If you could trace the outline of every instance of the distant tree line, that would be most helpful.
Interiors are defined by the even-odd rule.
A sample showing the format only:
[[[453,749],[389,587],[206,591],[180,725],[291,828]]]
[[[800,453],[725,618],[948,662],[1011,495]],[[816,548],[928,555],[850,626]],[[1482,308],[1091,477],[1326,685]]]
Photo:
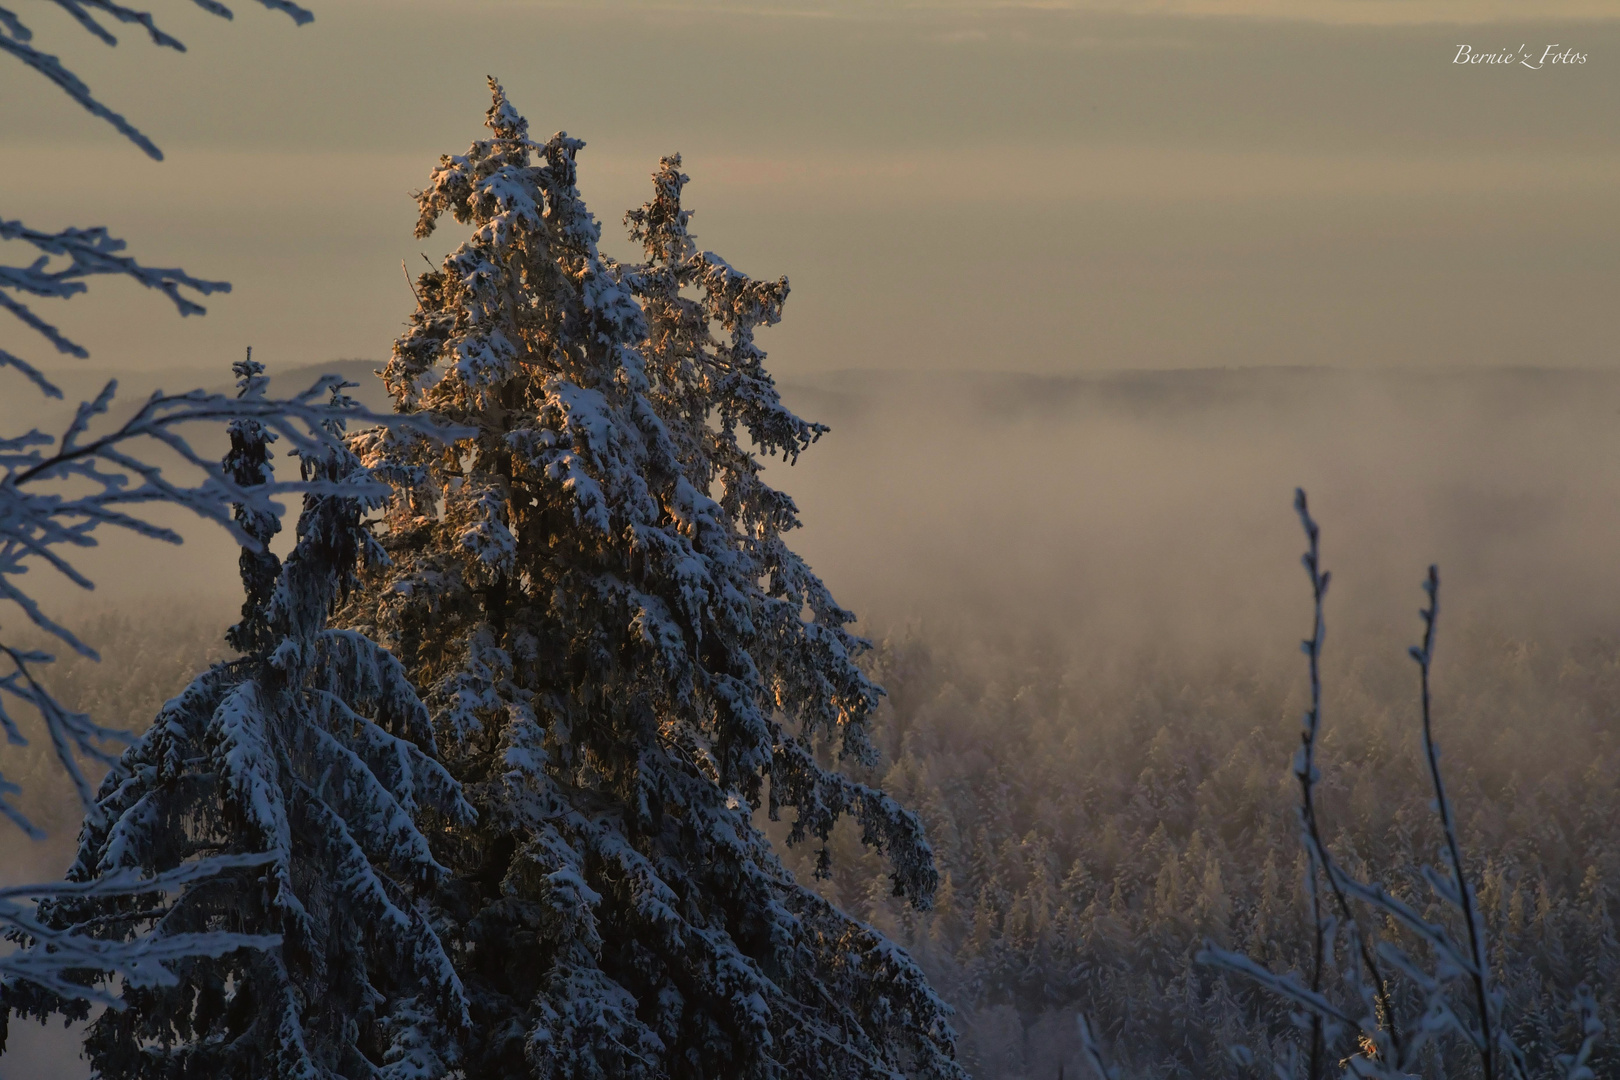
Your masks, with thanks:
[[[651,199],[624,220],[645,261],[608,259],[577,185],[578,138],[538,139],[492,80],[487,138],[442,159],[419,198],[421,238],[450,216],[472,235],[412,285],[418,305],[382,373],[395,413],[367,415],[329,378],[293,400],[268,399],[262,365],[237,363],[239,394],[156,395],[124,425],[98,430],[116,386],[83,405],[62,435],[0,437],[0,596],[85,661],[97,654],[15,582],[40,562],[87,587],[65,555],[101,527],[178,540],[129,508],[171,502],[225,525],[242,541],[243,610],[224,640],[176,652],[190,678],[137,739],[92,717],[122,710],[109,681],[159,682],[158,673],[67,668],[53,689],[36,678],[54,655],[8,639],[0,693],[38,713],[87,813],[65,882],[0,889],[0,1051],[8,1014],[89,1020],[86,1053],[103,1078],[796,1077],[1035,1077],[1085,1065],[1109,1077],[1596,1077],[1620,1068],[1598,1036],[1620,1029],[1614,644],[1541,651],[1473,629],[1443,679],[1446,745],[1463,750],[1443,786],[1431,721],[1438,580],[1431,570],[1418,664],[1422,722],[1412,722],[1411,673],[1357,654],[1321,681],[1325,574],[1302,495],[1316,613],[1305,695],[1294,677],[1221,658],[1189,667],[1150,653],[1115,668],[1013,626],[891,636],[876,652],[787,540],[798,508],[763,478],[763,458],[795,459],[825,432],[782,404],[754,333],[780,319],[788,282],[752,279],[694,243],[678,155],[659,163]],[[132,275],[190,312],[219,284],[137,265],[103,229],[45,233],[0,220],[0,235],[44,254],[0,274],[0,302],[61,353],[83,352],[15,297],[71,296],[94,274]],[[156,147],[43,52],[16,16],[0,7],[0,44],[155,156]],[[206,462],[174,430],[195,421],[227,422],[231,452]],[[94,34],[96,10],[178,47],[142,11],[61,1]],[[153,439],[204,477],[189,487],[127,450]],[[273,555],[278,490],[304,496],[291,553]],[[35,833],[17,784],[0,779],[0,813]],[[269,445],[280,437],[299,459],[298,480],[277,477]],[[0,351],[0,362],[59,395],[36,366]]]
[[[1312,970],[1312,924],[1290,763],[1309,696],[1302,669],[1211,644],[1206,654],[1024,630],[1012,615],[1002,625],[909,624],[891,631],[878,645],[872,672],[889,693],[874,730],[886,763],[872,779],[919,810],[935,848],[943,883],[931,912],[909,913],[885,897],[877,867],[843,833],[834,837],[838,862],[863,867],[824,885],[830,896],[907,947],[956,1009],[964,1065],[982,1078],[1088,1076],[1074,1014],[1088,1014],[1123,1077],[1254,1077],[1305,1052],[1309,1038],[1284,1005],[1244,977],[1197,961],[1209,941],[1284,973]],[[1448,791],[1488,939],[1491,980],[1530,1075],[1564,1078],[1584,1035],[1574,995],[1584,985],[1595,995],[1595,1017],[1610,1034],[1620,1030],[1620,790],[1614,781],[1620,762],[1620,640],[1576,632],[1563,639],[1521,640],[1479,621],[1454,627],[1443,656],[1436,708],[1445,738]],[[1419,741],[1416,671],[1398,647],[1361,638],[1328,653],[1319,799],[1328,847],[1348,871],[1382,883],[1436,922],[1447,917],[1421,873],[1442,843]],[[1455,1045],[1426,1055],[1419,1076],[1478,1076],[1479,1062]],[[1598,1040],[1587,1063],[1597,1077],[1620,1073],[1620,1050]]]

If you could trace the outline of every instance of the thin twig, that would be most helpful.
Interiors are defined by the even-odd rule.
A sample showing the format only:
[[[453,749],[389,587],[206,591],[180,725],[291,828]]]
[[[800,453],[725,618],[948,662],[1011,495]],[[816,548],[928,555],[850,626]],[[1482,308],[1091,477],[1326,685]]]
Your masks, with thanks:
[[[1309,884],[1315,920],[1315,953],[1311,990],[1320,993],[1323,975],[1325,935],[1315,874],[1319,864],[1345,921],[1354,924],[1354,914],[1336,876],[1331,855],[1322,837],[1314,799],[1316,779],[1315,754],[1321,721],[1320,659],[1325,635],[1324,598],[1332,576],[1320,565],[1319,528],[1310,515],[1305,490],[1296,488],[1295,508],[1308,539],[1309,548],[1302,560],[1311,579],[1314,605],[1313,636],[1301,645],[1308,658],[1311,705],[1306,717],[1296,775],[1301,785],[1302,817],[1314,863]],[[1355,934],[1361,961],[1373,983],[1383,1021],[1387,1023],[1391,1041],[1398,1060],[1402,1054],[1402,1038],[1385,979],[1363,935]],[[1309,1076],[1315,1080],[1322,1063],[1322,1017],[1313,1011],[1313,1033]]]
[[[1422,646],[1412,646],[1409,653],[1420,667],[1423,746],[1442,826],[1455,889],[1468,931],[1471,963],[1469,973],[1479,1017],[1481,1041],[1480,1056],[1485,1080],[1495,1080],[1496,1047],[1493,1036],[1488,985],[1488,971],[1482,932],[1464,867],[1453,814],[1444,786],[1439,764],[1439,751],[1432,734],[1430,676],[1437,621],[1439,580],[1437,566],[1431,565],[1423,587],[1429,599],[1429,606],[1419,611],[1425,626]]]

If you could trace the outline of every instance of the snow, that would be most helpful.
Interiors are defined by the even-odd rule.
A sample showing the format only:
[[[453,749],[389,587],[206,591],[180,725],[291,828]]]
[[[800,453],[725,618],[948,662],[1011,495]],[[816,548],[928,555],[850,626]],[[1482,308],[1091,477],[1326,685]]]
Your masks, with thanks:
[[[853,619],[781,537],[798,523],[793,502],[761,480],[758,453],[793,459],[826,431],[783,407],[753,334],[780,319],[788,282],[755,280],[697,246],[688,233],[678,158],[665,158],[654,178],[654,200],[626,217],[649,262],[621,265],[598,253],[599,227],[574,186],[581,141],[562,134],[540,143],[492,81],[491,136],[442,161],[419,198],[421,236],[448,216],[471,228],[461,247],[415,282],[419,305],[383,374],[400,407],[476,430],[451,454],[400,439],[368,445],[368,462],[414,478],[389,506],[381,535],[391,563],[350,615],[399,650],[408,670],[431,679],[432,721],[480,816],[467,837],[474,851],[515,851],[493,879],[460,879],[470,909],[455,920],[471,944],[468,992],[490,1064],[521,1051],[538,1076],[760,1075],[900,1076],[903,1060],[920,1076],[958,1078],[946,1008],[903,952],[793,881],[751,819],[768,786],[771,809],[795,809],[793,840],[826,840],[839,817],[854,816],[867,843],[889,856],[899,892],[923,908],[938,882],[919,820],[890,797],[819,764],[817,745],[875,762],[864,723],[882,695],[854,662],[867,645],[846,628]]]
[[[284,562],[243,559],[248,598],[236,639],[258,643],[254,652],[201,673],[114,765],[102,785],[67,884],[50,887],[37,920],[1,907],[0,914],[35,943],[0,962],[35,985],[113,1005],[90,1028],[91,1061],[102,1076],[128,1075],[161,1056],[177,1062],[210,1055],[222,1073],[274,1058],[280,1075],[327,1077],[361,1059],[374,1038],[389,1047],[381,1074],[445,1076],[469,1021],[464,991],[443,943],[421,907],[422,891],[448,875],[422,829],[423,816],[470,825],[477,815],[437,756],[430,720],[398,661],[356,631],[326,627],[329,610],[342,592],[353,587],[370,546],[361,515],[379,484],[342,442],[343,418],[355,415],[337,385],[327,384],[332,408],[312,415],[321,436],[298,437],[305,495],[296,544]],[[251,412],[234,426],[230,482],[271,479],[265,446],[276,420]],[[232,1030],[229,1007],[197,1015],[191,1003],[197,994],[282,1003],[275,1026]],[[275,520],[240,513],[235,518],[250,541],[266,537]],[[244,402],[261,402],[256,365],[239,365]],[[88,987],[67,983],[59,973],[64,966],[100,972]],[[131,1007],[140,1013],[140,1026],[119,1023],[117,1013]],[[334,1006],[352,1014],[335,1028],[326,1017]],[[158,1047],[141,1032],[168,1032]]]

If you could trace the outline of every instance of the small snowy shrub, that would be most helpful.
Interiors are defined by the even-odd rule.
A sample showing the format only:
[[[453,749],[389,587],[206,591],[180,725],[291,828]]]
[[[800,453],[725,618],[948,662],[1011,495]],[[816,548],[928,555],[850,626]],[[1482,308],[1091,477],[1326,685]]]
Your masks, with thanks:
[[[1312,635],[1301,644],[1309,665],[1310,700],[1292,770],[1300,791],[1299,818],[1312,937],[1309,973],[1279,972],[1249,956],[1206,942],[1200,961],[1241,975],[1291,1006],[1305,1046],[1287,1042],[1271,1065],[1279,1080],[1341,1076],[1395,1080],[1419,1076],[1529,1080],[1528,1059],[1513,1038],[1510,1019],[1503,1014],[1508,991],[1492,983],[1495,971],[1479,897],[1463,854],[1455,812],[1445,790],[1433,728],[1430,682],[1439,612],[1439,575],[1432,565],[1423,586],[1429,603],[1420,613],[1425,628],[1422,643],[1408,650],[1420,673],[1421,747],[1442,836],[1439,865],[1421,868],[1428,897],[1395,891],[1349,871],[1327,846],[1316,793],[1321,777],[1316,758],[1322,735],[1321,658],[1325,636],[1324,601],[1331,575],[1320,565],[1319,528],[1310,515],[1304,491],[1297,491],[1295,505],[1310,546],[1302,559],[1312,585],[1314,612]],[[1577,1049],[1556,1059],[1559,1080],[1594,1080],[1588,1062],[1603,1031],[1592,990],[1583,985],[1569,992]],[[1112,1077],[1090,1023],[1082,1014],[1078,1022],[1085,1054],[1099,1080]],[[1239,1066],[1253,1065],[1257,1056],[1246,1046],[1232,1045],[1228,1053]]]

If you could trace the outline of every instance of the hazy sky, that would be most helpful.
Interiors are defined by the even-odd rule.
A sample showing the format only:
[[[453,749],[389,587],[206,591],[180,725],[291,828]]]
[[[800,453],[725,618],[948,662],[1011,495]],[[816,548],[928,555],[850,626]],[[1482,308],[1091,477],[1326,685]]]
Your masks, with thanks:
[[[482,134],[486,74],[499,77],[540,138],[560,128],[585,139],[581,185],[614,254],[628,255],[619,218],[645,198],[660,154],[683,152],[699,241],[751,274],[791,278],[784,323],[761,336],[794,404],[836,428],[795,473],[771,472],[799,498],[811,527],[794,538],[844,601],[881,618],[944,609],[975,618],[985,593],[1032,625],[1049,616],[1124,639],[1170,634],[1289,659],[1309,615],[1289,497],[1296,482],[1312,490],[1337,578],[1334,634],[1368,611],[1394,651],[1413,640],[1423,567],[1442,562],[1450,614],[1506,607],[1509,633],[1561,618],[1567,631],[1614,630],[1620,502],[1620,380],[1606,376],[1425,379],[1366,375],[1177,376],[1172,394],[1150,380],[1010,381],[1018,406],[987,410],[982,380],[828,375],[841,369],[960,369],[1090,375],[1112,369],[1268,365],[1620,368],[1620,0],[1119,0],[1115,2],[545,3],[534,0],[304,0],[318,18],[302,29],[246,0],[227,24],[180,0],[151,0],[189,54],[156,50],[125,26],[116,50],[99,45],[43,0],[19,0],[41,47],[58,53],[168,152],[155,164],[18,63],[0,61],[0,215],[44,227],[107,224],[145,261],[235,283],[203,319],[179,320],[162,299],[120,282],[42,311],[92,347],[94,368],[192,369],[171,382],[219,384],[246,344],[276,371],[349,356],[382,360],[413,305],[405,279],[460,238],[452,224],[425,245],[412,240],[415,191],[442,153],[459,153]],[[103,586],[92,598],[38,582],[61,615],[173,587],[205,594],[224,619],[233,602],[235,553],[224,533],[192,525],[180,551],[118,538],[80,562]],[[17,1024],[3,1076],[83,1076],[60,1033]],[[1552,45],[1585,55],[1584,64],[1455,64],[1459,49],[1542,58]],[[0,432],[37,420],[31,389],[0,377]],[[0,345],[48,361],[43,344],[1,319]]]
[[[788,377],[844,368],[939,368],[1077,372],[1115,368],[1261,364],[1611,366],[1620,311],[1614,298],[1620,259],[1620,1],[1208,0],[1100,3],[550,4],[517,0],[308,0],[318,19],[302,29],[246,0],[228,24],[179,2],[158,9],[191,52],[156,50],[124,27],[118,49],[101,47],[44,4],[24,5],[42,46],[58,52],[159,142],[169,160],[154,164],[15,62],[0,64],[0,212],[44,225],[108,223],[144,260],[234,282],[205,319],[177,320],[158,298],[114,285],[52,312],[94,348],[96,365],[221,367],[250,343],[275,366],[384,355],[412,305],[400,264],[440,255],[455,233],[412,241],[413,192],[442,152],[461,152],[481,131],[485,73],[499,76],[540,135],[561,128],[585,139],[581,183],[614,251],[627,255],[619,222],[663,152],[683,152],[699,241],[755,275],[788,275],[794,287],[783,324],[765,337],[775,370]],[[1457,50],[1542,54],[1553,44],[1586,55],[1584,65],[1457,65]]]

